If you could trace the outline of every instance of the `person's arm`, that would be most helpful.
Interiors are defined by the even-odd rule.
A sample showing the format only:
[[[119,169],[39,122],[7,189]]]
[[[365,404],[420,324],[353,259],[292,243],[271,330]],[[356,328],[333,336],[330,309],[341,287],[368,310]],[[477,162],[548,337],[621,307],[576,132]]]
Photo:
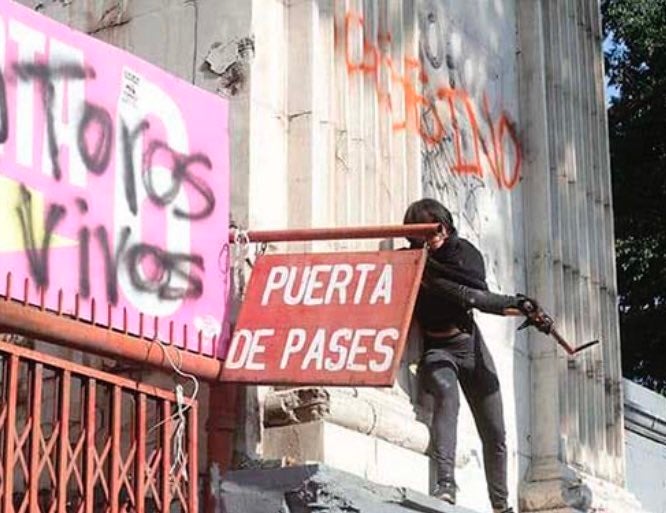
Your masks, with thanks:
[[[521,304],[523,300],[520,296],[513,296],[497,294],[492,292],[463,285],[437,275],[433,272],[425,271],[421,285],[433,293],[461,306],[466,309],[474,308],[487,313],[502,315],[523,315]]]

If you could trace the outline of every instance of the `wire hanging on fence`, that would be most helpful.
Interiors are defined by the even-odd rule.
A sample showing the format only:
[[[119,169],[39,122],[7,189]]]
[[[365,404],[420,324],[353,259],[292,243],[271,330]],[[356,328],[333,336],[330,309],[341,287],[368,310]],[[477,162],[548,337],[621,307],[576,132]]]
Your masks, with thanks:
[[[187,463],[188,459],[185,447],[185,438],[187,430],[187,418],[185,414],[192,406],[196,400],[199,392],[200,385],[198,379],[194,375],[182,370],[182,356],[180,352],[176,350],[179,360],[177,364],[168,352],[168,346],[163,343],[159,339],[155,339],[175,373],[180,376],[186,379],[191,380],[194,386],[192,393],[187,403],[183,387],[180,383],[175,386],[176,403],[176,412],[166,419],[165,419],[150,428],[149,433],[150,433],[161,426],[168,421],[174,421],[174,429],[172,437],[174,441],[172,445],[172,464],[169,471],[170,478],[174,481],[179,472],[185,480],[189,479],[187,471]],[[196,472],[196,469],[191,469],[191,472]]]

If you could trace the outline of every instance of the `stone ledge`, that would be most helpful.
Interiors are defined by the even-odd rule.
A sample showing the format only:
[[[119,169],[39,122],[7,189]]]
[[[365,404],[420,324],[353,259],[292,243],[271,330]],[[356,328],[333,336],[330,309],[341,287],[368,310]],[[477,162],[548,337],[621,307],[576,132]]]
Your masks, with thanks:
[[[217,491],[215,513],[304,513],[314,511],[323,511],[331,513],[473,513],[472,510],[451,505],[425,495],[404,488],[378,485],[348,473],[330,468],[321,464],[306,465],[273,469],[260,469],[233,471],[226,474]]]
[[[295,466],[316,462],[347,472],[382,485],[403,487],[427,494],[431,487],[431,462],[427,456],[393,444],[372,436],[365,435],[330,422],[318,421],[273,428],[268,428],[264,431],[263,448],[263,458],[275,459],[288,458]]]
[[[428,426],[417,419],[413,405],[406,400],[401,400],[374,389],[353,390],[346,388],[324,387],[298,387],[284,390],[271,391],[265,399],[265,426],[268,428],[299,424],[322,420],[368,435],[374,436],[401,447],[423,454],[427,450],[430,437]]]

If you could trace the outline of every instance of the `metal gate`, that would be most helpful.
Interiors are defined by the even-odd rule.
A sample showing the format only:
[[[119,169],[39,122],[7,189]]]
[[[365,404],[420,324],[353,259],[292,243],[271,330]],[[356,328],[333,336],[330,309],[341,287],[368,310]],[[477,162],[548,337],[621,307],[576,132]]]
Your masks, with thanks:
[[[59,359],[0,341],[0,501],[2,513],[45,512],[69,513],[128,512],[197,512],[197,402],[185,411],[185,424],[178,427],[179,417],[175,415],[176,398],[173,393]],[[186,455],[184,459],[172,457],[172,438],[176,429],[185,427],[180,455]]]

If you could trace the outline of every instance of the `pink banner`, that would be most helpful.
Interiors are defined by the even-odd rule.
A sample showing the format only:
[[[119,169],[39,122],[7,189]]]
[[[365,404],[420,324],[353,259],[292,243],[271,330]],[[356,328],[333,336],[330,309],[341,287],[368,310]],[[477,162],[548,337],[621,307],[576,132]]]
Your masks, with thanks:
[[[154,337],[212,355],[224,325],[228,276],[222,257],[228,238],[229,167],[228,108],[227,101],[197,88],[128,53],[77,32],[7,0],[0,0],[0,225],[0,294],[141,336]]]

